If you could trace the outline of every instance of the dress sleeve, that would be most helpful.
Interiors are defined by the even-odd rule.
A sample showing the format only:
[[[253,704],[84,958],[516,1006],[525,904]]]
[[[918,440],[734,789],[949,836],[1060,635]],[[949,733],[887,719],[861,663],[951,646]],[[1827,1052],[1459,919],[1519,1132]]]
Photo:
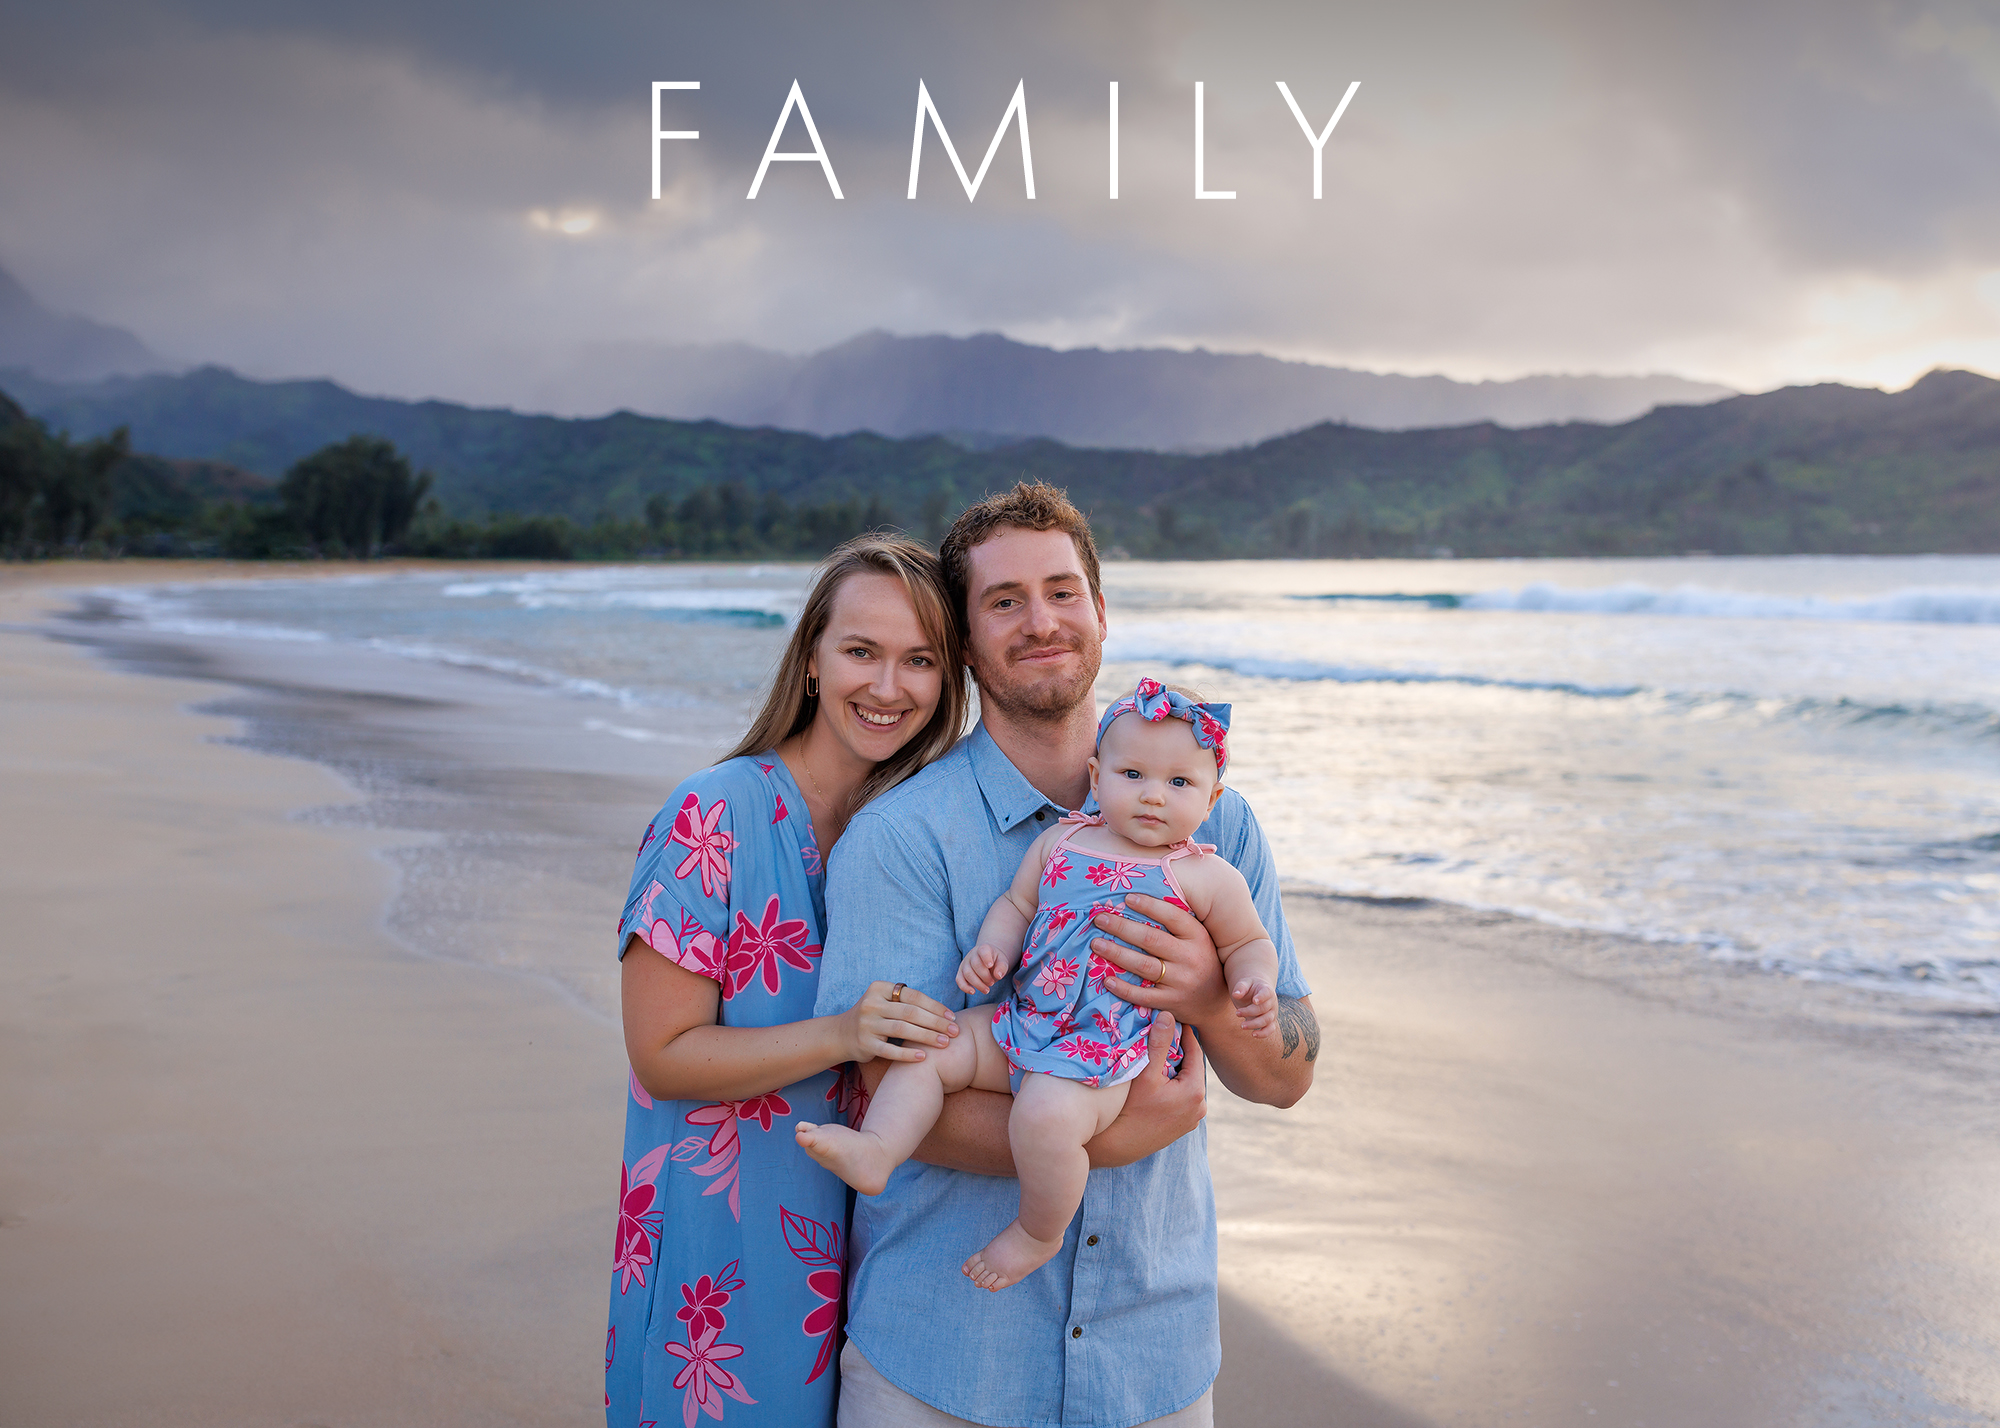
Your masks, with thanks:
[[[1248,884],[1258,916],[1271,936],[1279,955],[1278,995],[1297,999],[1312,994],[1298,964],[1294,943],[1286,921],[1276,865],[1264,833],[1247,801],[1233,789],[1227,789],[1218,807],[1213,834],[1219,853],[1240,872]],[[1197,837],[1208,833],[1207,824]]]
[[[634,936],[679,966],[715,981],[722,981],[729,924],[732,860],[739,845],[735,831],[741,798],[710,770],[683,783],[649,826],[638,853],[631,887],[618,930],[618,954],[621,959]]]

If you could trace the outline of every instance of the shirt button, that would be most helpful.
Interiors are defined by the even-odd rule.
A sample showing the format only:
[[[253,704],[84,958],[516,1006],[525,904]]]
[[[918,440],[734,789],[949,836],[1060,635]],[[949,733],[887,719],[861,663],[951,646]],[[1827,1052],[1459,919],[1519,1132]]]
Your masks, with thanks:
[[[1036,811],[1035,817],[1038,822],[1045,821],[1047,814],[1046,809]]]
[[[1099,1236],[1092,1234],[1087,1238],[1086,1243],[1089,1246],[1096,1246],[1099,1242]]]
[[[1072,1329],[1072,1339],[1080,1339],[1083,1334],[1083,1329],[1080,1325]]]

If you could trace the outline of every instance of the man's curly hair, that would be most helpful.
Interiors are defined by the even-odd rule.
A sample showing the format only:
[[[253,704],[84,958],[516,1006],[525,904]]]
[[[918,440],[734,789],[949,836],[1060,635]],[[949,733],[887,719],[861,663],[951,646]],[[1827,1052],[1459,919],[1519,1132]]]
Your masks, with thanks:
[[[1021,481],[1010,491],[986,497],[961,513],[939,546],[939,559],[962,635],[967,633],[970,551],[990,537],[998,527],[1013,526],[1032,531],[1062,530],[1072,537],[1094,599],[1101,598],[1100,560],[1088,520],[1060,488],[1041,482]]]

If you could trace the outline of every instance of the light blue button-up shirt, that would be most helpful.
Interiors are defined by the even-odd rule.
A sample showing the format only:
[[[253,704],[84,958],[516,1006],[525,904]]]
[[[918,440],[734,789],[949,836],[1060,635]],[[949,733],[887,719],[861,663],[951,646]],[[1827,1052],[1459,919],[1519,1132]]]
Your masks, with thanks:
[[[907,1161],[881,1194],[857,1200],[851,1239],[848,1335],[878,1372],[901,1389],[947,1413],[998,1428],[1124,1428],[1175,1412],[1203,1394],[1220,1368],[1215,1213],[1203,1127],[1132,1166],[1091,1170],[1082,1204],[1055,1259],[1020,1283],[996,1293],[979,1290],[959,1272],[963,1261],[1016,1216],[1018,1182]],[[1034,840],[1064,812],[1033,788],[980,726],[947,755],[857,812],[833,852],[826,887],[828,932],[820,967],[816,1015],[845,1010],[876,980],[903,981],[957,1010],[968,1003],[953,981],[959,961]],[[1267,842],[1245,800],[1228,790],[1197,834],[1242,872],[1280,953],[1279,994],[1305,996]]]

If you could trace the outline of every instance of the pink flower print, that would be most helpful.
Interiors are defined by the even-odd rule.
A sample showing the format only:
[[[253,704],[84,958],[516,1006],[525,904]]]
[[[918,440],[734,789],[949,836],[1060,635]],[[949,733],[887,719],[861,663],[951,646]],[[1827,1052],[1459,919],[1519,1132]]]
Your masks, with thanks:
[[[1118,1029],[1115,1021],[1101,1010],[1092,1010],[1093,1023],[1098,1031],[1108,1039],[1115,1041],[1118,1035]]]
[[[788,817],[788,810],[780,792],[776,797],[776,808],[770,823],[774,825],[784,822]]]
[[[720,1362],[740,1357],[745,1351],[741,1345],[717,1343],[718,1331],[692,1340],[687,1347],[670,1341],[663,1346],[666,1352],[687,1362],[674,1379],[674,1388],[684,1388],[683,1413],[684,1428],[694,1428],[699,1411],[719,1421],[724,1415],[720,1396],[725,1395],[740,1402],[755,1404],[738,1376],[720,1367]]]
[[[831,1361],[834,1337],[832,1332],[838,1322],[844,1260],[839,1226],[800,1216],[781,1206],[780,1211],[784,1237],[794,1256],[809,1266],[817,1266],[807,1276],[807,1288],[822,1300],[802,1320],[801,1330],[807,1337],[822,1339],[817,1359],[805,1382],[812,1383],[823,1373]]]
[[[1105,980],[1119,973],[1122,969],[1093,950],[1089,955],[1086,980],[1088,988],[1094,993],[1102,993]]]
[[[1088,1065],[1094,1065],[1110,1060],[1110,1048],[1103,1043],[1081,1036],[1073,1036],[1059,1044],[1058,1048],[1065,1056]]]
[[[779,898],[774,894],[769,898],[760,922],[754,926],[740,909],[727,949],[728,978],[723,989],[726,997],[743,991],[760,972],[766,991],[775,996],[781,989],[780,961],[807,972],[813,971],[813,960],[820,955],[821,945],[807,942],[809,927],[802,919],[779,919]]]
[[[1075,1030],[1076,1024],[1073,1016],[1069,1010],[1065,1009],[1061,1015],[1057,1018],[1052,1029],[1055,1035],[1060,1036],[1068,1035]]]
[[[816,835],[808,822],[807,833],[807,841],[801,848],[801,854],[804,866],[809,875],[817,875],[822,869],[822,855],[816,845]]]
[[[738,1119],[745,1121],[757,1121],[763,1130],[770,1131],[774,1115],[790,1115],[792,1108],[781,1094],[775,1091],[744,1100],[738,1104]]]
[[[1177,893],[1169,891],[1162,899],[1164,901],[1184,911],[1191,911],[1187,903]]]
[[[1065,995],[1078,976],[1078,964],[1073,958],[1058,958],[1050,961],[1044,965],[1035,980],[1035,984],[1045,995],[1056,996]]]
[[[676,963],[701,975],[722,980],[725,960],[723,943],[686,909],[676,909],[677,916],[674,921],[651,917],[653,902],[665,889],[656,880],[648,890],[642,913],[643,926],[638,933],[650,946]]]
[[[726,891],[731,873],[728,855],[737,845],[733,833],[718,826],[727,806],[726,799],[717,799],[704,815],[697,794],[690,793],[676,815],[668,841],[686,846],[690,851],[676,870],[677,879],[685,879],[691,870],[698,870],[704,895],[713,896]]]
[[[653,840],[657,829],[657,820],[649,823],[639,846],[639,852],[643,853]]]
[[[738,1102],[728,1101],[700,1106],[686,1114],[688,1124],[716,1127],[705,1143],[700,1136],[690,1137],[675,1145],[671,1158],[678,1163],[694,1159],[705,1150],[710,1157],[707,1162],[692,1169],[694,1174],[715,1178],[715,1182],[703,1192],[704,1197],[726,1192],[731,1212],[740,1223],[739,1159],[741,1147],[738,1129]]]
[[[1112,863],[1094,863],[1086,872],[1087,879],[1098,887],[1120,892],[1129,890],[1139,872],[1139,864],[1123,861]]]
[[[1101,1083],[1101,1078],[1095,1074],[1084,1079],[1082,1084],[1090,1088],[1095,1089],[1099,1087]]]
[[[732,1260],[719,1276],[701,1275],[694,1285],[683,1284],[681,1288],[684,1304],[676,1312],[676,1317],[688,1326],[690,1341],[719,1332],[726,1326],[726,1316],[720,1311],[731,1301],[732,1291],[744,1287],[744,1281],[734,1275],[738,1262]]]
[[[865,1113],[869,1096],[858,1066],[850,1062],[836,1068],[835,1078],[823,1096],[825,1100],[833,1103],[835,1115],[851,1128],[858,1128]]]
[[[1070,871],[1072,866],[1063,852],[1058,852],[1045,863],[1042,874],[1042,885],[1048,887],[1057,886]]]
[[[1062,932],[1077,916],[1075,908],[1066,903],[1046,910],[1045,928],[1048,935],[1053,936]]]
[[[655,1262],[655,1251],[661,1232],[663,1213],[657,1206],[657,1177],[668,1154],[668,1147],[660,1146],[631,1166],[621,1166],[620,1209],[614,1244],[614,1269],[620,1277],[620,1294],[626,1293],[635,1280],[642,1288],[647,1283],[646,1270]]]
[[[766,763],[760,760],[753,760],[759,769],[768,777],[770,776],[774,767],[773,763]]]
[[[653,1109],[655,1104],[653,1099],[637,1081],[636,1072],[628,1067],[629,1089],[633,1100],[646,1109]]]
[[[1003,1019],[1006,1013],[1006,1003],[1003,1002],[995,1004],[992,1015],[992,1020],[995,1024],[999,1024]]]
[[[1136,696],[1140,699],[1152,699],[1163,692],[1163,685],[1149,677],[1141,677],[1136,687]],[[1164,714],[1155,717],[1164,718]]]

